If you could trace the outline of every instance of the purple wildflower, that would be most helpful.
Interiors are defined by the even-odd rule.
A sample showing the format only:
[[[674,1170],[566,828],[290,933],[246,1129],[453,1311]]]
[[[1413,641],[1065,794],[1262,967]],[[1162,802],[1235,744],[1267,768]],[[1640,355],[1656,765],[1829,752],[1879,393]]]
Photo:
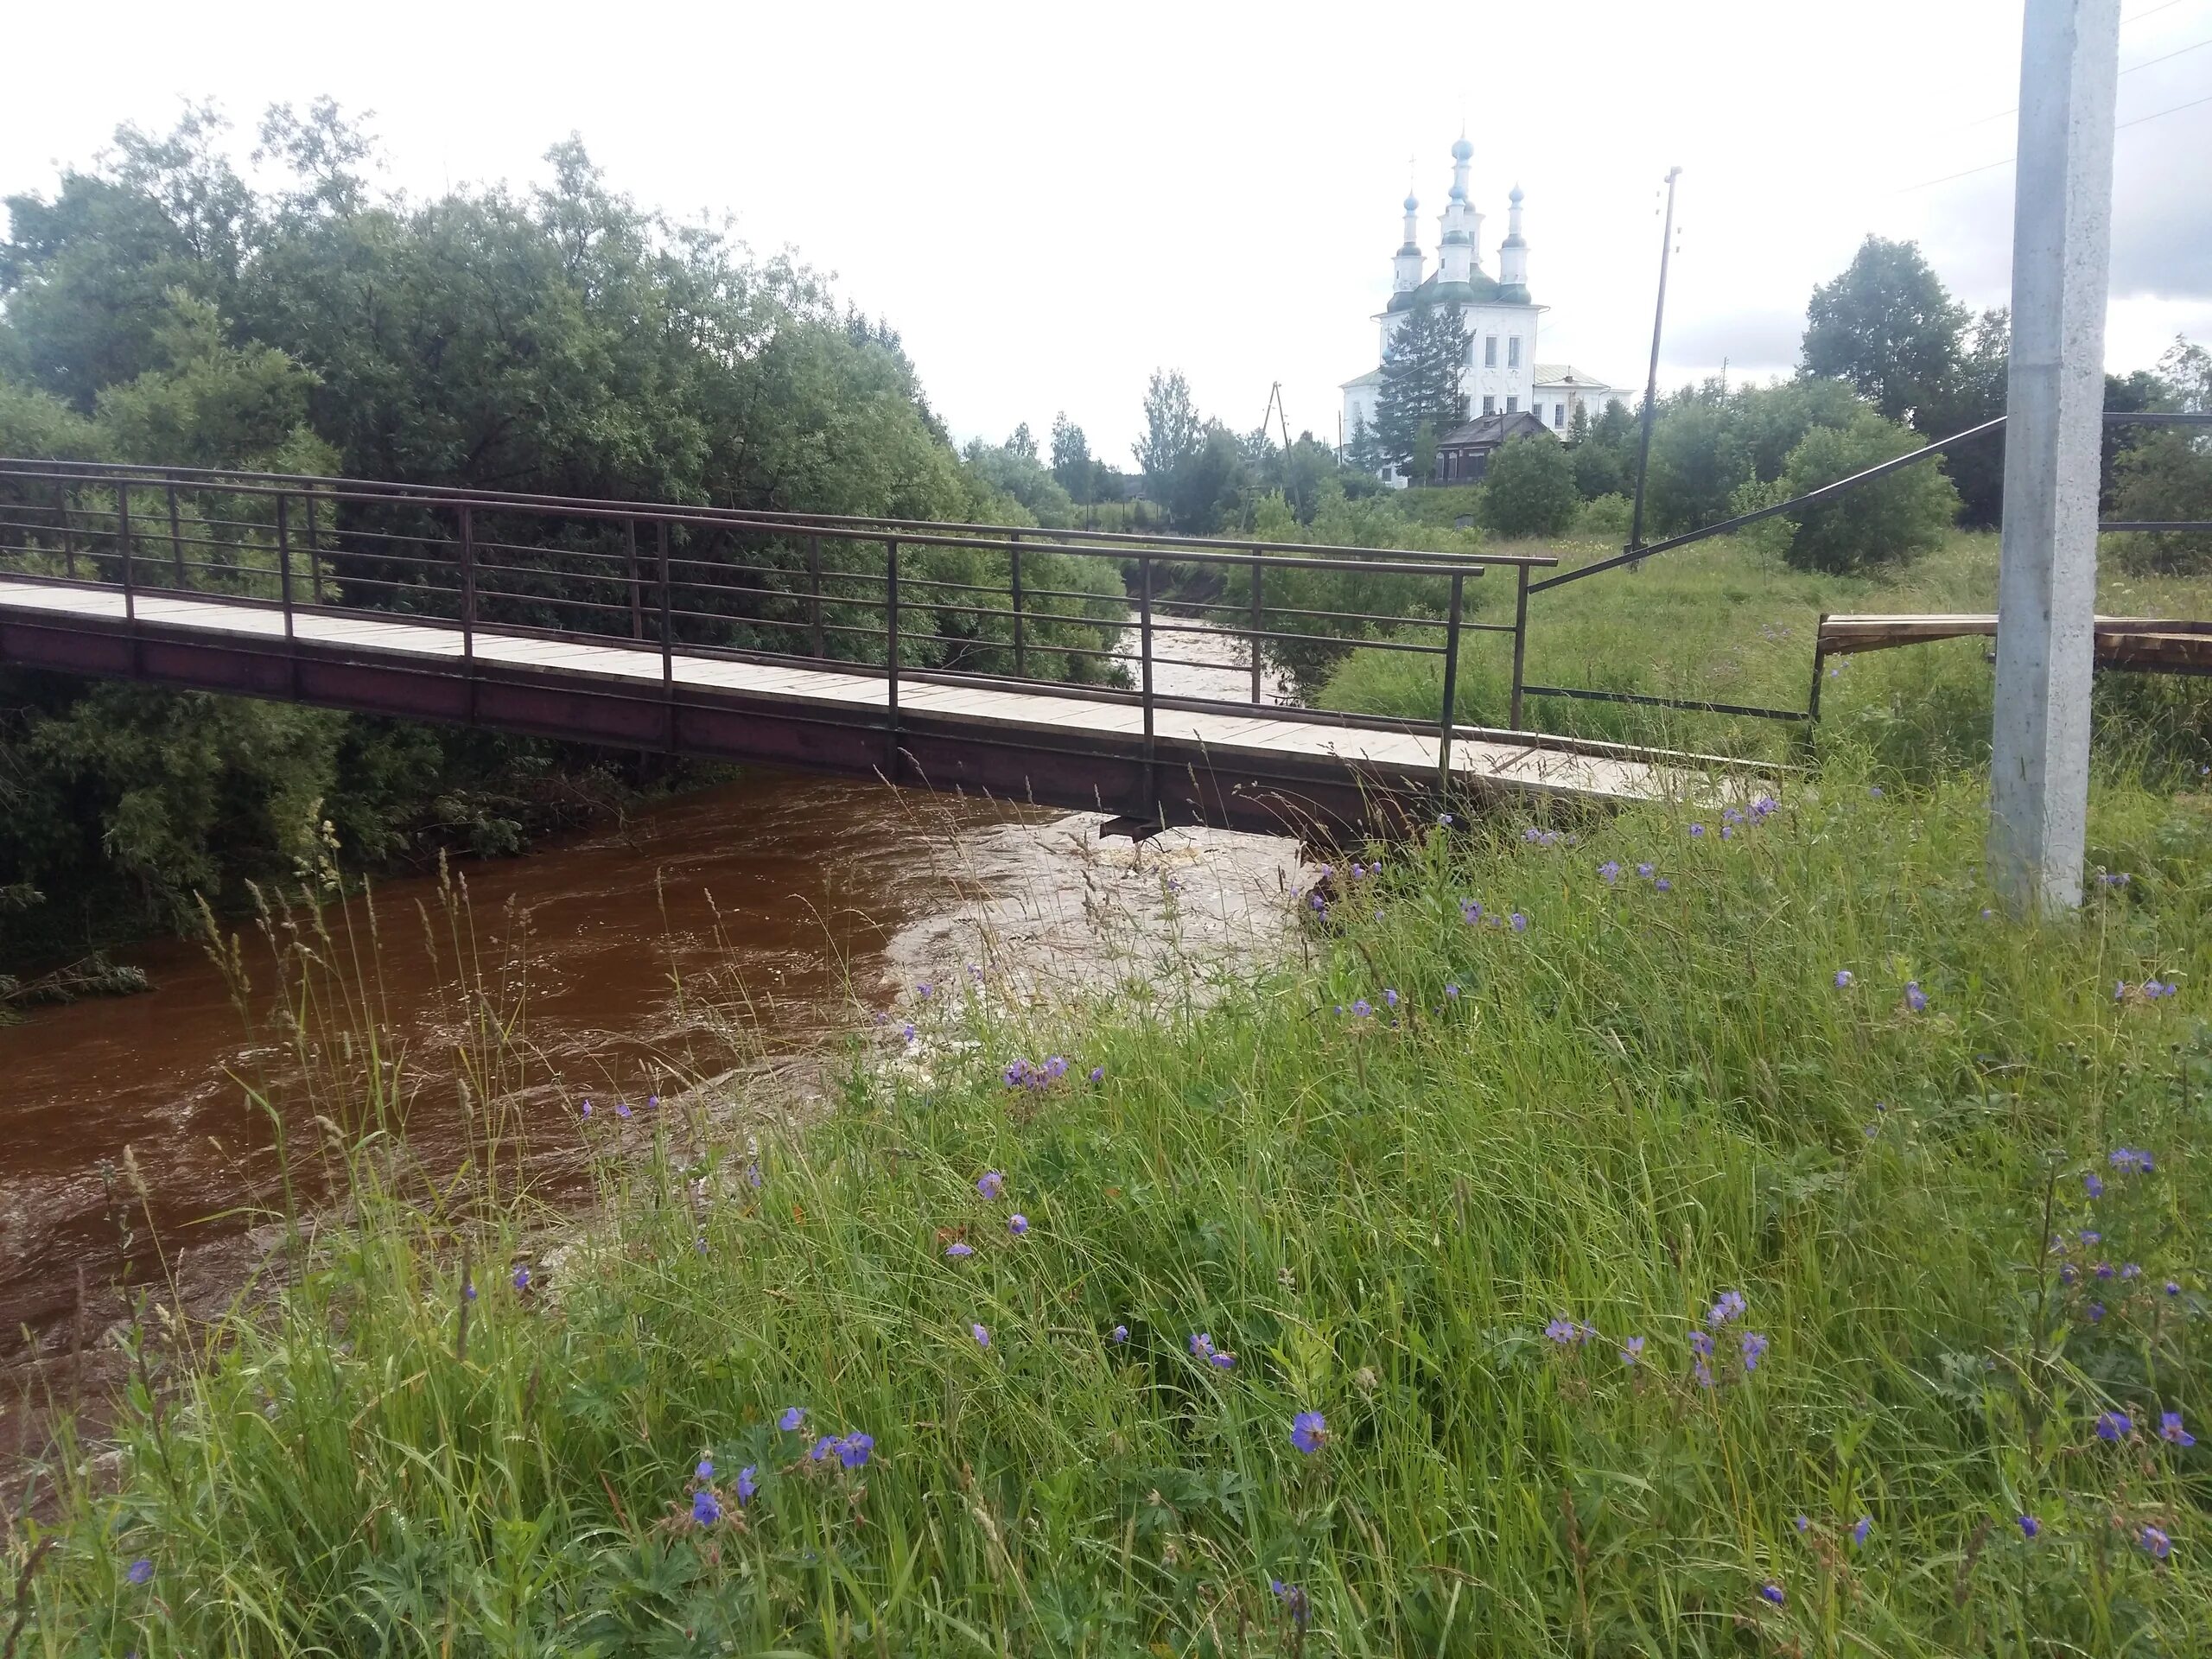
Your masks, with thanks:
[[[1707,1361],[1701,1357],[1693,1361],[1693,1376],[1700,1387],[1709,1390],[1715,1387],[1715,1378]]]
[[[2194,1437],[2183,1428],[2182,1416],[2179,1412],[2167,1412],[2161,1414],[2159,1434],[2162,1440],[2179,1447],[2186,1448],[2196,1444]]]
[[[749,1163],[746,1173],[746,1178],[749,1185],[756,1191],[763,1185],[764,1179],[760,1165],[757,1160]]]
[[[1847,969],[1837,970],[1834,976],[1834,982],[1836,988],[1848,988],[1854,982],[1855,976],[1852,971]]]
[[[1702,838],[1706,833],[1706,826],[1701,823],[1694,822],[1690,824],[1688,832],[1692,838]]]
[[[2088,1321],[2093,1325],[2101,1323],[2106,1314],[2107,1310],[2101,1302],[2090,1302],[2085,1310]]]
[[[837,1437],[824,1435],[818,1438],[810,1449],[807,1455],[810,1461],[817,1463],[825,1462],[837,1452],[839,1443]]]
[[[1395,988],[1386,988],[1383,994],[1386,1005],[1394,1010],[1399,1004],[1399,996]]]
[[[972,1337],[979,1347],[987,1349],[990,1346],[991,1339],[987,1328],[980,1323],[971,1323],[970,1329]]]
[[[1209,1363],[1217,1369],[1226,1370],[1233,1368],[1236,1362],[1236,1355],[1224,1351],[1212,1351],[1207,1356]]]
[[[1321,1448],[1327,1440],[1328,1433],[1323,1414],[1314,1410],[1298,1413],[1294,1420],[1291,1439],[1294,1446],[1302,1453],[1311,1455]]]
[[[1105,1074],[1103,1065],[1100,1065],[1093,1067],[1089,1075],[1090,1082],[1095,1084],[1101,1083]]]
[[[2141,1547],[2156,1560],[2164,1560],[2168,1558],[2171,1548],[2171,1541],[2168,1534],[2158,1526],[2145,1523],[2138,1537]]]
[[[1064,1056],[1053,1055],[1048,1058],[1043,1070],[1047,1081],[1057,1081],[1065,1074],[1069,1063]]]
[[[2101,1281],[2111,1280],[2114,1275],[2115,1269],[2108,1262],[2101,1262],[2094,1265],[2094,1272],[2096,1278]]]
[[[528,1291],[531,1281],[531,1274],[527,1266],[518,1266],[515,1271],[512,1281],[515,1289],[518,1291]]]
[[[903,1024],[901,1033],[902,1040],[910,1045],[918,1042],[918,1032],[916,1027],[911,1023]]]
[[[2169,1280],[2164,1286],[2164,1294],[2170,1298],[2177,1298],[2181,1293],[2181,1287],[2177,1281]]]
[[[1615,884],[1619,877],[1621,867],[1618,861],[1609,860],[1599,867],[1598,873],[1608,885]]]
[[[925,1000],[931,998],[933,993],[931,985],[928,982],[920,982],[917,988],[919,996]]]
[[[1801,1512],[1794,1518],[1794,1525],[1796,1531],[1802,1535],[1808,1532],[1811,1523],[1808,1516]]]
[[[1371,1006],[1364,998],[1356,999],[1351,1007],[1351,1014],[1357,1018],[1365,1018],[1370,1016],[1373,1011]]]
[[[2092,1199],[2102,1198],[2104,1191],[2104,1184],[2101,1177],[2091,1171],[2084,1176],[2084,1185],[2087,1196]]]
[[[948,1258],[959,1259],[974,1255],[973,1247],[963,1241],[956,1241],[946,1248],[944,1254]]]
[[[1746,1373],[1755,1370],[1769,1348],[1769,1339],[1761,1333],[1746,1331],[1741,1336],[1741,1351],[1744,1368]]]
[[[1189,1350],[1194,1357],[1204,1357],[1213,1351],[1213,1344],[1209,1332],[1194,1332],[1189,1338]]]
[[[721,1518],[721,1508],[714,1493],[702,1488],[695,1494],[692,1507],[692,1518],[695,1523],[702,1527],[712,1526]]]
[[[126,1576],[130,1583],[136,1586],[142,1586],[149,1581],[154,1574],[154,1566],[149,1558],[142,1557],[133,1561],[127,1571]]]
[[[587,1098],[582,1101],[581,1108],[581,1114],[585,1119],[593,1116],[594,1107],[590,1100]]]
[[[783,1412],[779,1420],[779,1427],[785,1432],[798,1432],[804,1428],[808,1408],[794,1406]]]
[[[1023,1236],[1029,1230],[1030,1224],[1026,1217],[1019,1212],[1009,1217],[1007,1224],[1009,1232],[1016,1237]]]
[[[1904,1001],[1908,1009],[1916,1014],[1924,1012],[1928,1006],[1928,998],[1916,980],[1907,982],[1904,995]]]
[[[872,1435],[856,1431],[846,1436],[837,1443],[836,1450],[839,1459],[843,1467],[849,1470],[864,1467],[870,1459],[875,1442]]]
[[[1517,933],[1525,931],[1529,925],[1529,918],[1522,912],[1516,911],[1510,914],[1510,924],[1512,931]]]
[[[735,1488],[738,1498],[741,1504],[749,1502],[758,1491],[758,1465],[748,1465],[740,1468]]]
[[[1710,1332],[1701,1328],[1691,1331],[1688,1341],[1693,1352],[1701,1359],[1711,1357],[1714,1351],[1714,1341]]]
[[[1735,833],[1734,826],[1725,823],[1720,830],[1720,837],[1725,841],[1732,840]]]
[[[1744,1314],[1747,1308],[1747,1302],[1740,1292],[1731,1290],[1722,1294],[1707,1314],[1707,1324],[1714,1325],[1725,1324]]]
[[[695,1472],[696,1478],[702,1481],[711,1481],[714,1474],[714,1467],[710,1459],[702,1459],[696,1466]]]
[[[1769,1582],[1763,1585],[1759,1592],[1761,1598],[1775,1606],[1783,1605],[1786,1599],[1785,1593],[1778,1584]]]
[[[1004,1178],[1002,1173],[995,1170],[987,1172],[976,1182],[976,1189],[986,1200],[995,1200],[1000,1195],[1004,1186]]]
[[[2080,1242],[2087,1246],[2101,1243],[2101,1234],[2098,1230],[2085,1230],[2079,1236]]]
[[[1872,1523],[1870,1516],[1862,1516],[1854,1524],[1851,1530],[1851,1534],[1854,1546],[1863,1546],[1871,1530]]]
[[[1484,913],[1483,906],[1478,901],[1464,899],[1459,905],[1464,923],[1471,925],[1478,924],[1482,920]]]
[[[2100,1414],[2095,1422],[2095,1433],[2098,1438],[2108,1443],[2117,1443],[2129,1435],[2133,1430],[2132,1420],[2125,1413],[2108,1411]]]
[[[617,1116],[626,1120],[632,1116],[632,1109],[626,1101],[619,1101],[615,1109]]]
[[[1110,1333],[1110,1340],[1117,1345],[1127,1344],[1129,1335],[1128,1328],[1124,1325],[1116,1325]]]
[[[1646,1338],[1640,1335],[1626,1338],[1620,1351],[1624,1363],[1632,1366],[1639,1363],[1646,1344]]]
[[[1278,1599],[1283,1611],[1297,1629],[1303,1630],[1307,1625],[1311,1614],[1310,1599],[1302,1587],[1270,1579],[1270,1589]]]
[[[2070,1263],[2062,1264],[2059,1274],[2059,1279],[2062,1285],[2070,1287],[2077,1281],[2079,1275],[2075,1268]]]
[[[1573,1341],[1577,1335],[1577,1327],[1574,1322],[1563,1317],[1556,1317],[1545,1326],[1544,1334],[1554,1343],[1563,1346]]]
[[[1452,815],[1448,812],[1440,813],[1437,821],[1440,826],[1447,828],[1452,827],[1454,822]]]
[[[2024,1538],[2031,1541],[2037,1537],[2041,1529],[2040,1520],[2032,1514],[2024,1513],[2017,1517],[2018,1523]]]
[[[1448,982],[1444,988],[1444,995],[1449,999],[1456,999],[1461,995],[1460,988],[1457,982]]]
[[[2123,1172],[2151,1173],[2154,1167],[2154,1161],[2152,1154],[2145,1150],[2126,1147],[2116,1148],[2108,1157],[2110,1166]]]
[[[1655,890],[1662,893],[1671,891],[1671,882],[1668,878],[1659,877],[1655,881]]]

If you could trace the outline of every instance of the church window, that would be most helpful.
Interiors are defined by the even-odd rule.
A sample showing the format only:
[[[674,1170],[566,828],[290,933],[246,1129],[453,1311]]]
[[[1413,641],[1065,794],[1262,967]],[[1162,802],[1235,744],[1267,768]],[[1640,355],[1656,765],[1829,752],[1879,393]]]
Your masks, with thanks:
[[[1518,399],[1516,395],[1509,395],[1506,403],[1506,411],[1509,415],[1518,412]]]
[[[1555,403],[1554,406],[1554,425],[1563,429],[1567,423],[1567,415],[1566,405],[1562,403]]]
[[[1512,336],[1508,339],[1508,367],[1517,368],[1521,364],[1521,336]]]
[[[1496,398],[1494,395],[1484,395],[1482,401],[1482,411],[1484,416],[1493,416],[1496,411]]]
[[[1494,368],[1497,363],[1497,337],[1494,334],[1484,337],[1484,366]]]

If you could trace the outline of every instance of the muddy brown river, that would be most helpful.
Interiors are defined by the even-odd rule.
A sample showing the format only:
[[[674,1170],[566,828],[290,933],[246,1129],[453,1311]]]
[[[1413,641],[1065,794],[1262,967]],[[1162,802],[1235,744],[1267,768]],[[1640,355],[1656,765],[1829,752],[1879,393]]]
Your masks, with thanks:
[[[457,1168],[486,1127],[458,1084],[490,1015],[513,1020],[501,1090],[528,1151],[523,1163],[552,1191],[583,1191],[574,1104],[588,1094],[607,1103],[721,1078],[722,1089],[800,1103],[852,1038],[896,1057],[905,1021],[944,1005],[944,986],[1005,996],[1077,995],[1180,961],[1240,962],[1294,912],[1302,874],[1294,843],[1204,830],[1172,832],[1138,847],[1096,839],[1096,818],[764,771],[508,860],[455,864],[449,886],[429,876],[394,881],[322,910],[327,938],[297,936],[321,959],[308,1071],[335,1058],[342,1032],[374,1033],[397,1077],[408,1149],[426,1171]],[[325,1197],[314,1117],[363,1109],[310,1086],[281,1011],[293,970],[251,920],[234,925],[250,988],[242,998],[201,943],[161,939],[116,955],[147,971],[151,992],[38,1009],[0,1034],[0,1329],[7,1352],[68,1348],[114,1317],[130,1287],[181,1281],[203,1310],[244,1280],[289,1176],[297,1203]],[[1243,681],[1225,659],[1219,687]],[[276,1155],[280,1121],[291,1156]]]

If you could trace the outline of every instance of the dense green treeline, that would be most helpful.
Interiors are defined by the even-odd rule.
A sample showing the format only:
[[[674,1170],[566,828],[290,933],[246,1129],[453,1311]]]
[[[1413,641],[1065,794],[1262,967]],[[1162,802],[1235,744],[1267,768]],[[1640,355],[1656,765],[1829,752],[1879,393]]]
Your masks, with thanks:
[[[357,475],[406,482],[747,507],[1022,524],[1037,518],[986,468],[963,464],[890,327],[837,309],[824,279],[785,257],[757,258],[713,226],[674,223],[609,189],[576,139],[555,146],[545,188],[463,189],[422,201],[372,190],[373,142],[326,100],[304,114],[272,109],[254,156],[280,182],[257,189],[232,165],[220,113],[198,106],[162,137],[125,127],[99,166],[66,170],[54,194],[10,197],[0,271],[0,454]],[[334,835],[356,867],[430,858],[439,849],[509,849],[548,823],[667,780],[636,758],[289,708],[0,672],[0,883],[26,900],[0,915],[0,963],[64,954],[177,918],[200,893],[226,903],[248,880],[287,874]],[[1005,622],[927,613],[907,624],[909,659],[925,664],[990,643]],[[1033,583],[1098,594],[1071,610],[1108,620],[1119,615],[1119,582],[1109,564],[1037,571]],[[972,555],[938,549],[916,556],[917,575],[990,581]],[[1031,645],[1101,645],[1101,626],[1032,632]],[[1088,660],[1071,654],[1056,667],[1079,678]],[[435,609],[435,595],[388,601]]]

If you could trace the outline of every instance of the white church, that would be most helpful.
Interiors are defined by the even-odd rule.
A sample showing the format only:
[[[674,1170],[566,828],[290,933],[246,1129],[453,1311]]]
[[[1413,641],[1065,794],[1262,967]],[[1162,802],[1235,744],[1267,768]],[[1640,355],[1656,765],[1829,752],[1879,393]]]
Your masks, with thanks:
[[[1522,193],[1517,186],[1510,192],[1507,234],[1499,245],[1497,276],[1484,270],[1479,249],[1484,216],[1470,202],[1467,181],[1473,146],[1464,136],[1452,146],[1453,180],[1442,215],[1436,269],[1425,272],[1418,227],[1419,201],[1409,193],[1404,202],[1403,242],[1395,256],[1393,292],[1384,309],[1376,315],[1380,358],[1418,300],[1459,305],[1470,334],[1470,352],[1459,381],[1461,425],[1438,437],[1438,482],[1478,479],[1490,455],[1509,435],[1541,430],[1564,436],[1579,406],[1594,421],[1611,403],[1628,400],[1615,388],[1566,364],[1536,361],[1540,319],[1548,308],[1533,302],[1528,286],[1528,246],[1522,232]],[[1361,426],[1374,428],[1384,378],[1381,366],[1343,385],[1342,431],[1346,442]],[[1401,487],[1411,481],[1389,467],[1382,477]]]

